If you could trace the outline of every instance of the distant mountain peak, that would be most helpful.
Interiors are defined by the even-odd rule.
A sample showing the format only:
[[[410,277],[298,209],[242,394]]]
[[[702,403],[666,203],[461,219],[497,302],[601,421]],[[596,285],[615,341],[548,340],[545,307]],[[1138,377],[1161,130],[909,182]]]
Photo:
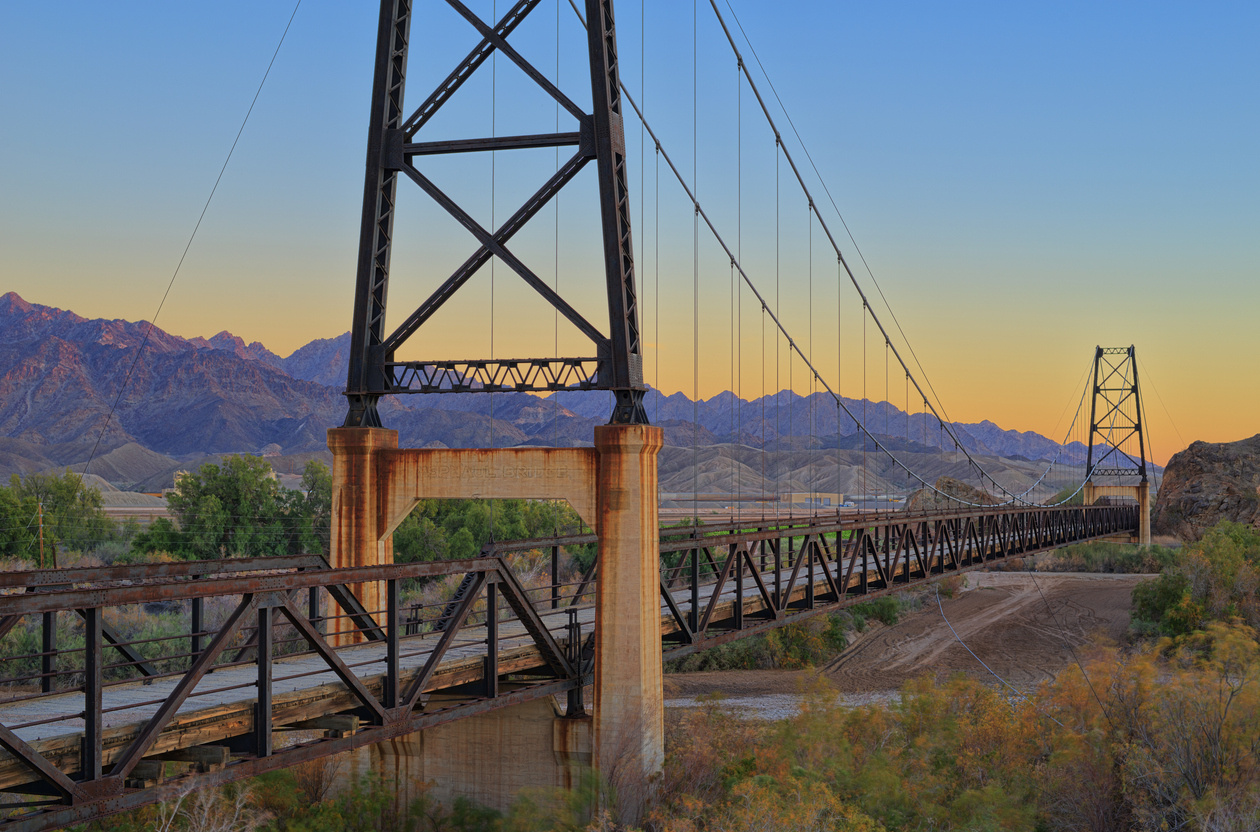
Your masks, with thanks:
[[[31,313],[34,309],[34,305],[26,301],[15,292],[11,291],[0,297],[0,313],[6,314],[21,313]]]

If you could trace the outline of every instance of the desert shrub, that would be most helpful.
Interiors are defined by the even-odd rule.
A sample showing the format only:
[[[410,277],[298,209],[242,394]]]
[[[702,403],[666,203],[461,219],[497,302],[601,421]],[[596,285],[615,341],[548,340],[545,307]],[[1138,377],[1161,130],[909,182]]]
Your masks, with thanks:
[[[681,658],[665,661],[664,672],[669,673],[696,672],[724,670],[770,669],[774,667],[773,657],[764,635],[750,637],[711,647]]]
[[[856,604],[849,608],[856,621],[860,622],[858,626],[859,631],[864,630],[866,620],[875,620],[888,626],[894,626],[898,621],[902,611],[900,595],[884,595],[871,600]]]
[[[1042,564],[1045,571],[1066,572],[1117,573],[1122,574],[1159,573],[1176,562],[1178,555],[1175,549],[1158,546],[1140,546],[1102,541],[1093,541],[1065,547],[1057,550]]]
[[[1255,629],[1216,621],[1201,632],[1132,652],[1096,645],[1083,649],[1083,668],[1074,665],[1024,698],[1013,698],[993,686],[958,675],[940,683],[926,676],[909,682],[892,705],[845,708],[824,682],[804,697],[799,714],[787,721],[756,725],[712,701],[671,723],[660,800],[651,817],[658,830],[737,829],[801,829],[1108,830],[1139,832],[1174,829],[1219,830],[1260,828],[1260,645]]]
[[[928,592],[903,591],[848,606],[835,612],[817,615],[800,622],[789,624],[764,634],[708,648],[683,658],[667,661],[664,668],[667,673],[750,669],[800,669],[819,666],[836,657],[850,644],[849,633],[864,633],[870,621],[877,621],[888,626],[894,626],[903,614],[920,609],[926,598],[935,597]]]
[[[1133,618],[1135,632],[1184,637],[1214,621],[1240,620],[1253,627],[1260,627],[1260,531],[1237,523],[1223,521],[1207,531],[1201,540],[1182,548],[1157,579],[1139,584],[1133,591]]]
[[[762,635],[753,636],[708,648],[682,658],[668,661],[664,665],[665,673],[672,673],[729,670],[781,669],[802,669],[823,664],[842,652],[848,644],[847,632],[852,628],[852,617],[845,612],[816,616],[772,630]]]
[[[967,584],[967,579],[965,575],[958,574],[943,578],[936,582],[935,586],[940,596],[947,599],[951,599],[961,592]]]

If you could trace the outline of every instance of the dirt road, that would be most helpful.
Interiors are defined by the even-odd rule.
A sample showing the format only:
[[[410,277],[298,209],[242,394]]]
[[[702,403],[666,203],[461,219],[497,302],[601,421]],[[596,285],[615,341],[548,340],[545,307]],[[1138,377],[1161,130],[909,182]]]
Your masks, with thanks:
[[[942,679],[957,671],[987,682],[996,681],[959,641],[959,637],[989,667],[1016,686],[1027,687],[1052,677],[1074,660],[1068,646],[1077,647],[1096,637],[1119,641],[1129,626],[1132,587],[1152,576],[997,572],[968,574],[969,588],[950,599],[942,599],[943,614],[959,636],[952,634],[931,595],[920,611],[907,616],[895,626],[874,628],[856,640],[844,654],[816,672],[748,671],[675,674],[666,677],[666,699],[682,700],[715,690],[736,698],[797,693],[815,672],[826,678],[847,699],[889,696],[909,679],[928,672]]]

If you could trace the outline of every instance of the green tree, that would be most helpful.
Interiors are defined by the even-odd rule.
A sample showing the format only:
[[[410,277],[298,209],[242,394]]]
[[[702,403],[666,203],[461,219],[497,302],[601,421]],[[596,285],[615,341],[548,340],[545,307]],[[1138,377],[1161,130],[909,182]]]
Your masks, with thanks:
[[[536,501],[516,499],[498,499],[493,501],[471,500],[421,500],[395,530],[393,536],[395,562],[406,562],[472,558],[476,556],[483,546],[491,541],[540,538],[572,532],[581,526],[580,518],[567,503],[555,501]],[[585,556],[588,565],[593,560],[595,546],[571,547],[570,554],[581,562]]]
[[[7,557],[34,557],[38,552],[38,502],[32,497],[21,498],[12,488],[0,487],[0,555]]]
[[[330,550],[332,490],[332,477],[328,468],[321,460],[311,459],[304,467],[300,490],[285,490],[284,509],[289,522],[290,547],[304,553],[315,553],[327,556]]]
[[[258,456],[227,457],[221,466],[208,462],[196,472],[179,476],[168,499],[170,509],[177,519],[185,540],[185,552],[199,558],[213,558],[237,555],[244,556],[277,555],[285,553],[283,513],[284,501],[281,487],[269,464]]]
[[[71,550],[86,551],[116,535],[117,527],[103,511],[101,494],[98,488],[84,485],[81,476],[68,470],[61,475],[28,474],[23,477],[15,474],[11,477],[9,489],[21,504],[32,500],[38,511],[39,504],[43,505],[45,546],[60,544]]]
[[[179,525],[159,521],[136,537],[132,547],[137,551],[158,551],[204,559],[232,556],[269,556],[306,553],[329,553],[331,505],[331,476],[326,465],[315,459],[305,465],[301,490],[283,489],[266,460],[251,456],[226,457],[221,466],[209,462],[195,472],[180,476],[167,502]]]

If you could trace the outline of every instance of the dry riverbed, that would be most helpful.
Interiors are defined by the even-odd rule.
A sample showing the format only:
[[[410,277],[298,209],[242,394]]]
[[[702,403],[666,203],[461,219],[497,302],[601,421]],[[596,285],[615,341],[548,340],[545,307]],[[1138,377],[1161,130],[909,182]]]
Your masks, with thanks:
[[[1068,573],[985,572],[967,574],[968,588],[951,599],[942,598],[940,610],[933,599],[892,627],[873,625],[841,655],[824,667],[806,671],[730,671],[670,674],[665,677],[666,707],[698,707],[707,695],[720,693],[724,706],[760,719],[778,719],[795,713],[803,692],[825,680],[844,704],[857,705],[890,701],[905,682],[924,673],[943,679],[958,671],[981,681],[997,683],[980,662],[1022,690],[1052,677],[1074,661],[1071,650],[1095,639],[1121,641],[1130,623],[1131,593],[1136,583],[1154,576]],[[945,620],[957,631],[957,639]]]

